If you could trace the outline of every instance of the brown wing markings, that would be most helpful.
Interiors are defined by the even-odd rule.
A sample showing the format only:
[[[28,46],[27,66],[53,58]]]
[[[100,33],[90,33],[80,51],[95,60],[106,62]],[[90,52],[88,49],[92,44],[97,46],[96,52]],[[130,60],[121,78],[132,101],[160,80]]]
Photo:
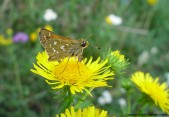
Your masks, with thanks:
[[[74,40],[74,39],[69,38],[62,36],[60,36],[46,29],[42,28],[39,33],[41,39],[41,36],[43,39],[45,35],[47,38],[47,39],[52,38],[54,38],[66,40],[71,40],[69,39]]]
[[[49,41],[47,41],[45,45],[45,49],[49,57],[48,59],[49,61],[53,61],[55,60],[60,61],[60,59],[64,59],[63,58],[71,56],[70,50],[71,50],[73,46],[69,41],[63,42],[66,40],[62,40],[50,38]],[[61,48],[61,46],[63,46],[65,50],[64,52]],[[54,45],[54,42],[56,42],[58,43]],[[70,46],[65,45],[67,44]],[[49,45],[51,44],[52,46]]]
[[[42,28],[39,33],[40,39],[41,44],[42,44],[46,51],[49,57],[48,59],[49,61],[53,61],[55,60],[59,61],[64,58],[66,57],[73,56],[78,56],[78,57],[81,62],[82,58],[81,60],[82,55],[78,53],[81,53],[79,49],[80,47],[79,48],[80,44],[79,46],[79,40],[76,40],[62,36],[60,36],[46,29],[44,29]],[[67,50],[63,52],[63,49],[61,49],[61,46],[64,46],[64,49]]]

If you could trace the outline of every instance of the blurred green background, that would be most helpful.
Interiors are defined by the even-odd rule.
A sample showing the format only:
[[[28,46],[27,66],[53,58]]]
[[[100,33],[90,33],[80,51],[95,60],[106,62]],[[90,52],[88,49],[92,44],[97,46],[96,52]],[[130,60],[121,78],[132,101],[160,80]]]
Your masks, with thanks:
[[[38,40],[38,29],[47,26],[47,25],[52,27],[54,32],[60,35],[77,39],[84,38],[91,34],[94,36],[88,40],[90,44],[88,48],[84,50],[84,57],[94,56],[96,58],[99,56],[104,57],[108,49],[116,50],[120,50],[130,62],[130,66],[127,68],[125,79],[129,78],[132,73],[138,70],[149,72],[154,76],[159,76],[161,81],[166,81],[166,75],[169,71],[169,13],[168,8],[169,4],[168,0],[150,0],[149,2],[145,0],[69,0],[0,0],[0,116],[7,117],[20,117],[24,115],[24,117],[54,117],[61,102],[53,97],[54,95],[50,88],[41,77],[33,74],[30,71],[36,61],[36,56],[38,52],[44,51]],[[123,79],[119,80],[118,78],[111,82],[114,88],[96,89],[93,93],[95,98],[90,97],[96,106],[106,110],[111,114],[118,116],[121,116],[125,114],[125,110],[121,108],[117,101],[121,97],[126,97],[126,94],[120,94],[116,89],[120,88],[119,84]],[[111,104],[101,105],[97,102],[97,97],[101,95],[101,91],[106,90],[104,89],[110,90],[113,96],[113,101]],[[14,37],[18,32],[22,32],[29,36],[27,42],[14,42]],[[120,24],[115,24],[115,22],[106,22],[110,14],[114,14],[123,20]],[[52,9],[55,17],[49,21],[44,18],[45,12],[48,9]],[[97,46],[101,48],[100,51],[94,47]],[[135,93],[133,96],[137,97]]]

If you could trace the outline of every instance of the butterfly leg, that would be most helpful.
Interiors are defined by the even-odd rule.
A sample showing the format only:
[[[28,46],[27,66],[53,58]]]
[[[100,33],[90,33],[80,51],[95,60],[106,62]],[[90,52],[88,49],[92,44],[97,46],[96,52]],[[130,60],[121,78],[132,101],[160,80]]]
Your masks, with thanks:
[[[64,68],[62,72],[61,72],[62,74],[65,70],[69,61],[70,57],[68,57],[68,59]]]
[[[77,60],[78,71],[80,75],[81,75],[79,67],[79,60]]]

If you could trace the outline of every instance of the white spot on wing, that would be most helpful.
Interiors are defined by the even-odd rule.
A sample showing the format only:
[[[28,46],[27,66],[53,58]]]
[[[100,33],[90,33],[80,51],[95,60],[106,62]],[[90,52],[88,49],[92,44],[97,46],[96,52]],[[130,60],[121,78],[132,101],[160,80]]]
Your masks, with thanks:
[[[64,48],[64,46],[62,46],[59,48],[63,50]]]
[[[64,46],[61,46],[60,49],[64,51],[65,51],[65,50]]]
[[[49,33],[49,38],[51,35],[51,33]]]
[[[52,43],[55,45],[58,43],[56,42]]]
[[[53,47],[52,50],[53,48],[53,52],[57,52],[56,51]]]
[[[65,44],[68,46],[69,46],[69,44]]]

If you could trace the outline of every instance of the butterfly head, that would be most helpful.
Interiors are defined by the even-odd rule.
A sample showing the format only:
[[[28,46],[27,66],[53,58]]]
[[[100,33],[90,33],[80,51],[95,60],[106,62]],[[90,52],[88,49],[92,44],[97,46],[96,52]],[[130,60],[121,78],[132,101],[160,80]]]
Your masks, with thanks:
[[[81,39],[81,43],[80,43],[82,48],[87,48],[89,44],[87,40],[83,39]]]

